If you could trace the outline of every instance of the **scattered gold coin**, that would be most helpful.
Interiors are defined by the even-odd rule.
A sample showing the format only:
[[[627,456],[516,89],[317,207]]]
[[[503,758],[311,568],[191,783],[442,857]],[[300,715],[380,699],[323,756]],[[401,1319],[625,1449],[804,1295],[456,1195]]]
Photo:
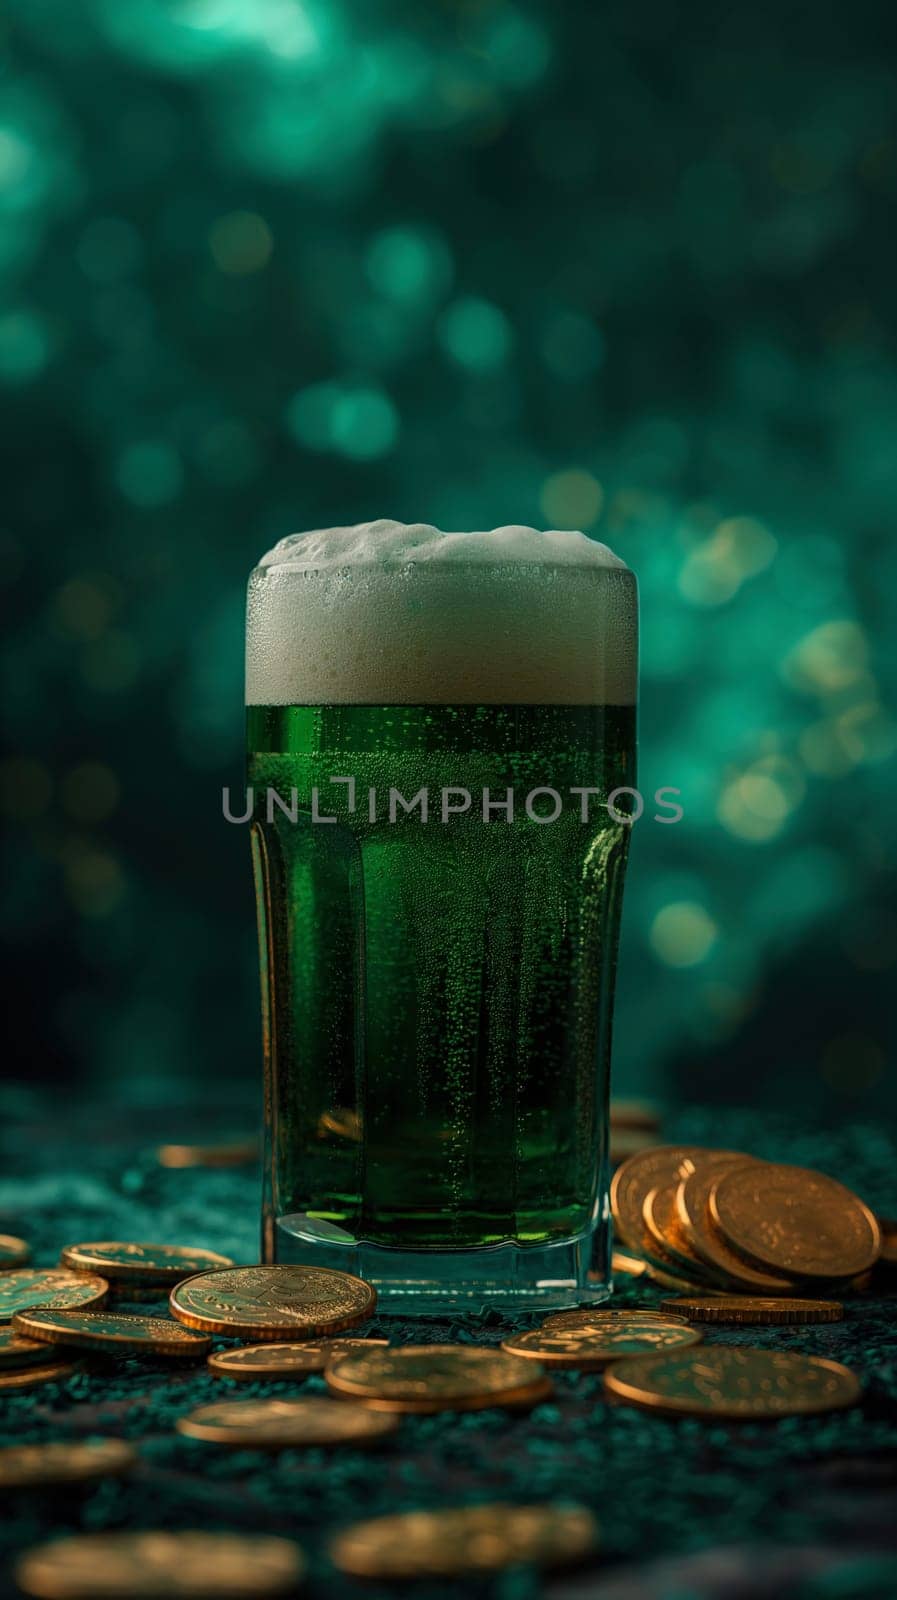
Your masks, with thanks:
[[[709,1210],[710,1194],[718,1180],[728,1172],[743,1168],[756,1169],[764,1164],[730,1151],[706,1151],[701,1154],[693,1171],[679,1183],[675,1197],[676,1215],[684,1237],[695,1254],[724,1286],[762,1293],[788,1293],[794,1286],[788,1277],[759,1269],[743,1260],[720,1235],[712,1221]]]
[[[14,1315],[37,1305],[57,1307],[98,1306],[105,1300],[108,1290],[107,1280],[98,1276],[76,1274],[61,1268],[41,1269],[27,1268],[0,1273],[0,1323],[10,1322]]]
[[[820,1173],[795,1166],[751,1164],[729,1170],[711,1189],[708,1206],[713,1223],[733,1250],[759,1266],[806,1278],[836,1279],[854,1276],[870,1268],[878,1257],[881,1235],[876,1218],[860,1199],[838,1181]]]
[[[70,1311],[39,1307],[14,1315],[13,1329],[31,1339],[114,1355],[151,1355],[199,1359],[211,1348],[211,1340],[191,1332],[169,1318],[87,1311]]]
[[[42,1600],[131,1600],[172,1600],[173,1596],[194,1597],[198,1600],[259,1600],[263,1597],[293,1593],[303,1577],[306,1565],[300,1548],[291,1541],[264,1535],[242,1535],[185,1531],[130,1533],[89,1533],[56,1540],[24,1552],[15,1569],[16,1581],[25,1594]]]
[[[252,1345],[218,1352],[208,1357],[208,1366],[216,1375],[237,1380],[253,1381],[262,1380],[273,1381],[298,1380],[310,1373],[323,1371],[330,1360],[355,1351],[388,1344],[387,1340],[373,1339],[336,1338],[300,1342]]]
[[[0,1372],[0,1391],[19,1391],[42,1385],[46,1383],[65,1380],[77,1370],[76,1363],[54,1362],[43,1365],[34,1365],[22,1370]]]
[[[339,1332],[367,1318],[376,1304],[375,1289],[359,1278],[340,1271],[300,1265],[265,1265],[207,1272],[181,1282],[171,1293],[169,1305],[174,1316],[193,1329],[262,1341],[282,1341],[284,1333],[301,1332],[310,1336]]]
[[[708,1268],[693,1248],[680,1223],[676,1209],[676,1197],[681,1181],[675,1176],[671,1182],[659,1185],[648,1192],[643,1203],[643,1218],[652,1249],[664,1259],[670,1259],[677,1270],[698,1281],[708,1278]]]
[[[158,1162],[167,1168],[228,1168],[254,1164],[259,1159],[260,1149],[259,1142],[253,1139],[214,1144],[165,1144],[159,1147],[156,1153]]]
[[[806,1324],[816,1322],[829,1323],[842,1320],[844,1307],[837,1301],[779,1297],[730,1296],[720,1294],[709,1297],[678,1297],[662,1301],[662,1309],[671,1313],[680,1312],[691,1322],[769,1325]]]
[[[445,1344],[392,1347],[344,1356],[326,1367],[325,1380],[333,1392],[378,1410],[417,1413],[433,1413],[445,1410],[465,1411],[493,1406],[533,1405],[551,1392],[551,1382],[540,1365],[502,1350],[479,1346]]]
[[[854,1373],[837,1362],[789,1351],[704,1345],[699,1351],[672,1351],[663,1355],[613,1363],[605,1374],[604,1383],[608,1396],[669,1416],[685,1415],[748,1421],[819,1412],[850,1406],[860,1397],[860,1382]]]
[[[357,1407],[344,1406],[331,1399],[314,1397],[294,1400],[239,1400],[204,1405],[176,1421],[177,1431],[187,1437],[242,1449],[262,1449],[277,1450],[302,1446],[316,1447],[346,1445],[362,1446],[375,1443],[398,1430],[398,1419]]]
[[[0,1330],[0,1370],[20,1370],[36,1364],[46,1364],[49,1360],[57,1358],[57,1350],[44,1343],[27,1338],[14,1331],[10,1326],[2,1326]]]
[[[612,1274],[633,1277],[639,1277],[645,1275],[648,1265],[644,1259],[619,1249],[614,1249],[612,1253]]]
[[[659,1146],[639,1151],[632,1155],[617,1168],[611,1181],[610,1194],[615,1234],[628,1248],[649,1259],[659,1254],[660,1265],[676,1271],[676,1262],[653,1240],[646,1227],[643,1213],[646,1196],[656,1187],[677,1182],[695,1169],[695,1163],[702,1153],[694,1147]]]
[[[130,1444],[118,1439],[96,1438],[80,1441],[55,1441],[0,1449],[0,1489],[5,1489],[73,1482],[85,1482],[126,1472],[137,1461],[136,1452]]]
[[[598,1306],[592,1309],[585,1308],[553,1313],[545,1318],[542,1324],[543,1331],[591,1326],[603,1326],[614,1327],[633,1321],[657,1323],[664,1325],[685,1323],[688,1319],[683,1316],[668,1313],[660,1306],[611,1309]]]
[[[26,1241],[15,1236],[0,1234],[0,1273],[26,1265],[30,1259],[30,1248]]]
[[[228,1268],[235,1265],[229,1258],[207,1249],[135,1243],[99,1242],[66,1246],[61,1253],[60,1264],[77,1273],[98,1273],[106,1279],[113,1290],[120,1291],[135,1286],[144,1288],[173,1286],[185,1278],[213,1268]]]
[[[502,1342],[502,1349],[529,1360],[538,1360],[548,1369],[600,1370],[610,1362],[625,1357],[656,1354],[659,1350],[694,1345],[703,1337],[699,1330],[682,1323],[633,1318],[610,1325],[597,1324],[560,1328],[543,1328],[512,1336]]]
[[[467,1574],[488,1573],[523,1564],[546,1568],[572,1565],[586,1557],[597,1543],[597,1526],[590,1512],[581,1507],[553,1505],[517,1505],[494,1503],[465,1508],[412,1512],[360,1522],[342,1531],[331,1543],[330,1554],[335,1566],[347,1575],[384,1580],[458,1577]]]

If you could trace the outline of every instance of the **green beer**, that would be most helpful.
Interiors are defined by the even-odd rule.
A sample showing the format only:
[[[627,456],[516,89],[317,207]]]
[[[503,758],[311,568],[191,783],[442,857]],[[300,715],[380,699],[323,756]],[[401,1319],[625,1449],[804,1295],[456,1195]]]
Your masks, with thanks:
[[[606,1161],[609,1050],[617,938],[630,828],[607,798],[635,784],[634,579],[581,535],[456,535],[377,524],[284,542],[252,576],[249,599],[247,729],[261,959],[266,1069],[264,1259],[313,1261],[359,1271],[411,1310],[449,1300],[501,1304],[564,1304],[588,1291],[598,1298],[607,1282]]]

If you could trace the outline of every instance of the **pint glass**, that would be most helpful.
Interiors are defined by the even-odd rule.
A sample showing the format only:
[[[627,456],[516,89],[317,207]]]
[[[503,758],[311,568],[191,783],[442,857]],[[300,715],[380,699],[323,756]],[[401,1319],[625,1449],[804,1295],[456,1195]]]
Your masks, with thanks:
[[[374,1282],[385,1308],[413,1312],[468,1307],[548,1308],[605,1297],[609,1290],[607,1171],[609,1053],[618,932],[630,827],[625,792],[635,783],[636,586],[634,576],[605,548],[581,535],[508,528],[485,534],[440,534],[433,528],[383,522],[283,539],[250,575],[247,631],[248,764],[262,981],[266,1132],[261,1259],[339,1267]]]

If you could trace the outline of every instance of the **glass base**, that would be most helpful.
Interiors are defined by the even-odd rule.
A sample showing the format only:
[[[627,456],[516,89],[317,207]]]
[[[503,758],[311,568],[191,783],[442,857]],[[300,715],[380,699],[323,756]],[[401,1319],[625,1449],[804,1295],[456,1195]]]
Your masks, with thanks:
[[[575,1239],[537,1248],[506,1244],[471,1250],[404,1251],[340,1237],[327,1237],[303,1216],[282,1217],[271,1231],[272,1254],[265,1256],[278,1262],[319,1266],[353,1273],[377,1288],[379,1314],[420,1316],[481,1311],[490,1308],[508,1312],[546,1311],[602,1302],[611,1295],[608,1230],[602,1226]]]

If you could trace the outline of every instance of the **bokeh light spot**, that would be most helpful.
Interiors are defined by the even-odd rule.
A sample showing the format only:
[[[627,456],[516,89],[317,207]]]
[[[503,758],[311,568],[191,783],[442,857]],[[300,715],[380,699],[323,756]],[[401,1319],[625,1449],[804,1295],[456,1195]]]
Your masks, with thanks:
[[[164,441],[142,441],[133,444],[124,451],[118,463],[116,475],[120,490],[133,504],[142,508],[151,509],[171,503],[178,497],[182,486],[183,474],[181,463],[176,451]]]
[[[43,321],[34,313],[24,310],[10,312],[0,317],[0,380],[10,385],[27,383],[40,375],[48,363],[50,352],[50,341]]]
[[[98,638],[108,626],[114,610],[116,597],[113,585],[102,577],[80,576],[69,580],[60,587],[53,600],[55,615],[63,629],[74,637],[89,640]]]
[[[694,966],[705,960],[718,938],[718,927],[701,903],[691,901],[677,901],[664,906],[654,917],[649,936],[652,948],[661,961],[668,966],[684,968]]]
[[[797,765],[783,757],[771,756],[758,761],[747,771],[727,784],[719,798],[718,818],[727,831],[750,843],[766,843],[781,831],[789,816],[801,803],[806,788]]]
[[[375,387],[327,382],[310,386],[293,397],[286,410],[286,424],[293,437],[308,448],[319,451],[331,450],[357,460],[372,460],[388,453],[396,442],[399,432],[399,418],[395,407],[385,391]]]
[[[234,211],[218,218],[212,225],[209,236],[209,246],[216,265],[223,273],[236,276],[249,275],[264,268],[270,259],[273,248],[273,237],[268,224],[263,217],[251,211]]]
[[[760,572],[773,561],[777,550],[777,541],[763,525],[751,518],[741,517],[724,520],[719,523],[709,539],[696,545],[688,554],[679,576],[679,589],[684,598],[693,604],[701,606],[714,606],[723,604],[735,595],[744,581]]]
[[[554,474],[545,481],[541,491],[540,504],[548,525],[560,529],[586,529],[598,519],[605,498],[601,484],[588,471],[572,469]]]
[[[453,271],[451,254],[441,235],[429,228],[404,225],[383,229],[370,240],[365,256],[365,269],[371,285],[381,294],[397,302],[415,305],[430,305],[449,289]]]
[[[851,619],[837,619],[822,623],[803,638],[786,656],[783,666],[786,679],[795,687],[811,693],[824,694],[840,690],[853,684],[865,674],[868,661],[868,645],[864,631],[856,621]]]
[[[469,296],[457,299],[446,310],[438,323],[438,336],[446,352],[458,365],[477,372],[491,371],[503,365],[509,356],[513,341],[512,329],[504,313],[497,306],[481,298]]]

